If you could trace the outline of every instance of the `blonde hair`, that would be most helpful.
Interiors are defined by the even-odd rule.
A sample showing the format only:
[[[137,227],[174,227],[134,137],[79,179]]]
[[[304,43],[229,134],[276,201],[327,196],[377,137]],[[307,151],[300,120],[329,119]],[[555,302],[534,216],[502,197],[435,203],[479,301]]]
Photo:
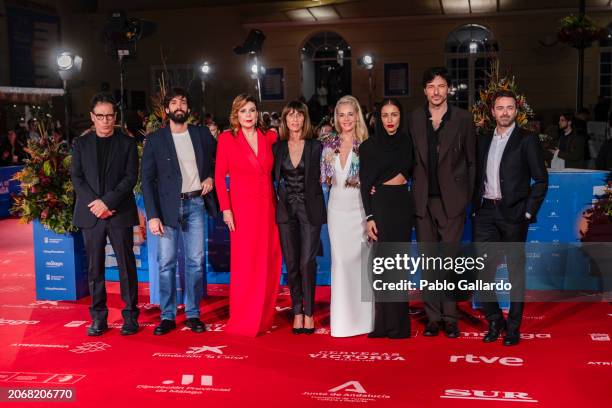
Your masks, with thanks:
[[[313,137],[313,130],[309,116],[308,107],[303,103],[299,101],[291,101],[284,107],[281,115],[279,131],[280,136],[280,140],[289,140],[290,132],[287,125],[287,116],[293,111],[303,115],[304,120],[303,125],[301,131],[301,139],[309,139]]]
[[[343,104],[350,104],[353,108],[356,114],[355,134],[356,138],[360,143],[364,141],[368,138],[368,132],[367,128],[360,105],[357,99],[351,95],[346,95],[341,98],[337,101],[334,111],[334,125],[337,132],[339,135],[341,132],[341,127],[338,118],[337,118],[339,106]]]
[[[256,128],[261,130],[265,130],[265,126],[263,122],[261,117],[257,99],[253,96],[248,94],[241,94],[237,96],[233,100],[229,118],[230,128],[234,136],[235,136],[240,128],[240,124],[238,118],[238,111],[245,105],[249,102],[252,102],[255,106],[257,113],[257,117]]]

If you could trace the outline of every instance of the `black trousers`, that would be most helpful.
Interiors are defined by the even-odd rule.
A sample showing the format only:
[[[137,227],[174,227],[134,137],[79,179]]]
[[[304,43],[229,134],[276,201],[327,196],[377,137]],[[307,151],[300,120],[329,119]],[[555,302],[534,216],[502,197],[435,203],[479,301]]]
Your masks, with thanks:
[[[504,255],[508,269],[510,283],[512,283],[510,308],[508,313],[507,332],[515,332],[519,331],[522,320],[524,305],[523,299],[525,288],[525,256],[524,245],[516,245],[504,253],[494,250],[494,256],[485,263],[485,270],[479,275],[482,280],[490,282],[494,281],[497,266],[504,262]],[[511,223],[502,218],[501,203],[497,206],[489,206],[485,205],[478,212],[474,219],[473,226],[473,242],[526,242],[529,222]],[[490,322],[503,319],[503,313],[497,301],[490,301],[496,296],[494,292],[482,294],[487,301],[481,302],[486,319]],[[479,251],[490,253],[486,246],[479,244]]]
[[[414,220],[414,202],[411,192],[406,185],[383,185],[376,186],[376,192],[373,197],[372,204],[374,217],[378,233],[378,243],[391,242],[410,242]],[[393,302],[375,301],[374,328],[373,333],[374,337],[407,338],[411,335],[409,308],[409,302]]]
[[[447,244],[461,241],[465,220],[465,213],[452,218],[448,218],[444,209],[443,203],[440,197],[428,197],[427,212],[423,218],[416,217],[416,229],[417,239],[419,243],[424,243],[428,249],[433,249],[436,247],[430,243],[442,243]],[[429,322],[437,322],[444,321],[448,323],[456,323],[457,319],[457,309],[456,302],[453,294],[446,294],[439,291],[432,291],[424,290],[422,296],[423,296],[424,306]],[[424,280],[433,281],[437,280],[441,281],[453,279],[452,275],[442,275],[436,271],[424,270],[422,275]],[[439,256],[439,253],[433,253],[427,255],[435,256]]]
[[[135,258],[133,250],[133,227],[112,227],[108,220],[98,220],[94,227],[82,229],[88,262],[88,278],[89,290],[92,300],[90,313],[93,320],[106,321],[108,315],[107,298],[105,283],[105,248],[108,237],[115,253],[118,265],[120,277],[120,287],[121,297],[125,305],[122,313],[124,320],[129,319],[136,320],[139,313],[137,306],[138,299],[137,292],[137,276]]]
[[[280,241],[287,272],[288,284],[292,301],[294,314],[304,314],[312,317],[314,308],[317,266],[316,259],[319,250],[321,226],[314,226],[309,223],[304,202],[298,202],[291,204],[287,203],[289,214],[289,221],[278,225],[279,229]]]

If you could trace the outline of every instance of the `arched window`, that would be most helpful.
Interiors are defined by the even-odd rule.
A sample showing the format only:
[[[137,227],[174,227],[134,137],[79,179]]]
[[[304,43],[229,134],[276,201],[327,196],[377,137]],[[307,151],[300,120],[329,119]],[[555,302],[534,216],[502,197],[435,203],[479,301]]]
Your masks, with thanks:
[[[475,24],[469,24],[459,27],[449,34],[445,46],[446,64],[452,79],[450,102],[462,108],[467,108],[478,99],[480,89],[485,87],[487,79],[487,73],[490,69],[492,59],[499,50],[498,44],[490,30],[483,26]]]
[[[308,101],[312,116],[316,120],[328,114],[327,106],[333,106],[340,97],[351,93],[351,48],[345,40],[339,34],[332,32],[320,32],[308,38],[300,49],[302,65],[302,95]]]
[[[600,41],[600,70],[599,79],[600,95],[608,100],[612,100],[612,23],[607,26],[608,34],[606,38]]]

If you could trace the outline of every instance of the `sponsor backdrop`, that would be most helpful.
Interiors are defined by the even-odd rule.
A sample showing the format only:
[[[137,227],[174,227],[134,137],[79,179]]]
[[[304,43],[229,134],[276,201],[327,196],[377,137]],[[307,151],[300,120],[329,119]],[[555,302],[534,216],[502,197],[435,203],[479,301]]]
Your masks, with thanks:
[[[529,242],[577,242],[593,233],[582,213],[592,205],[597,195],[602,193],[607,173],[602,171],[573,170],[550,173],[549,190],[545,201],[538,216],[538,222],[530,226],[528,238]],[[229,234],[219,215],[216,219],[208,217],[206,235],[206,262],[207,282],[212,283],[229,283]],[[146,222],[142,197],[138,196],[137,200],[141,222],[134,230],[134,250],[136,255],[139,281],[151,281],[151,302],[155,304],[158,300],[156,283],[157,279],[157,238],[147,234]],[[317,284],[329,286],[331,261],[327,228],[324,227],[321,236],[321,254],[318,258],[318,267]],[[111,246],[107,244],[107,261],[108,279],[113,280],[119,279],[114,256]],[[583,256],[570,253],[566,255],[571,258],[565,263],[569,281],[583,275],[589,271],[572,268],[571,256]],[[530,257],[527,263],[528,270],[541,267],[537,262],[538,257]],[[181,261],[177,273],[177,287],[181,287],[183,276],[183,266]],[[469,242],[471,234],[471,226],[468,219],[463,238]],[[286,275],[284,269],[281,283],[286,283]],[[47,274],[47,269],[41,269],[40,274]],[[35,248],[43,249],[39,243]],[[177,294],[181,297],[181,289]]]

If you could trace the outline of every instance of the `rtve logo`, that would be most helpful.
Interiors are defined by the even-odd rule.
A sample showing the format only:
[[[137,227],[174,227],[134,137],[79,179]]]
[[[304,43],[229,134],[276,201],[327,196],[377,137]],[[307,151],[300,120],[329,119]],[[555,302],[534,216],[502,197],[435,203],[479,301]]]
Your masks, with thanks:
[[[450,363],[457,363],[463,360],[467,363],[474,364],[478,364],[482,363],[487,364],[493,364],[498,363],[502,365],[511,367],[522,366],[524,361],[520,358],[516,357],[496,357],[477,356],[470,354],[464,356],[460,356],[454,355],[450,356]]]

